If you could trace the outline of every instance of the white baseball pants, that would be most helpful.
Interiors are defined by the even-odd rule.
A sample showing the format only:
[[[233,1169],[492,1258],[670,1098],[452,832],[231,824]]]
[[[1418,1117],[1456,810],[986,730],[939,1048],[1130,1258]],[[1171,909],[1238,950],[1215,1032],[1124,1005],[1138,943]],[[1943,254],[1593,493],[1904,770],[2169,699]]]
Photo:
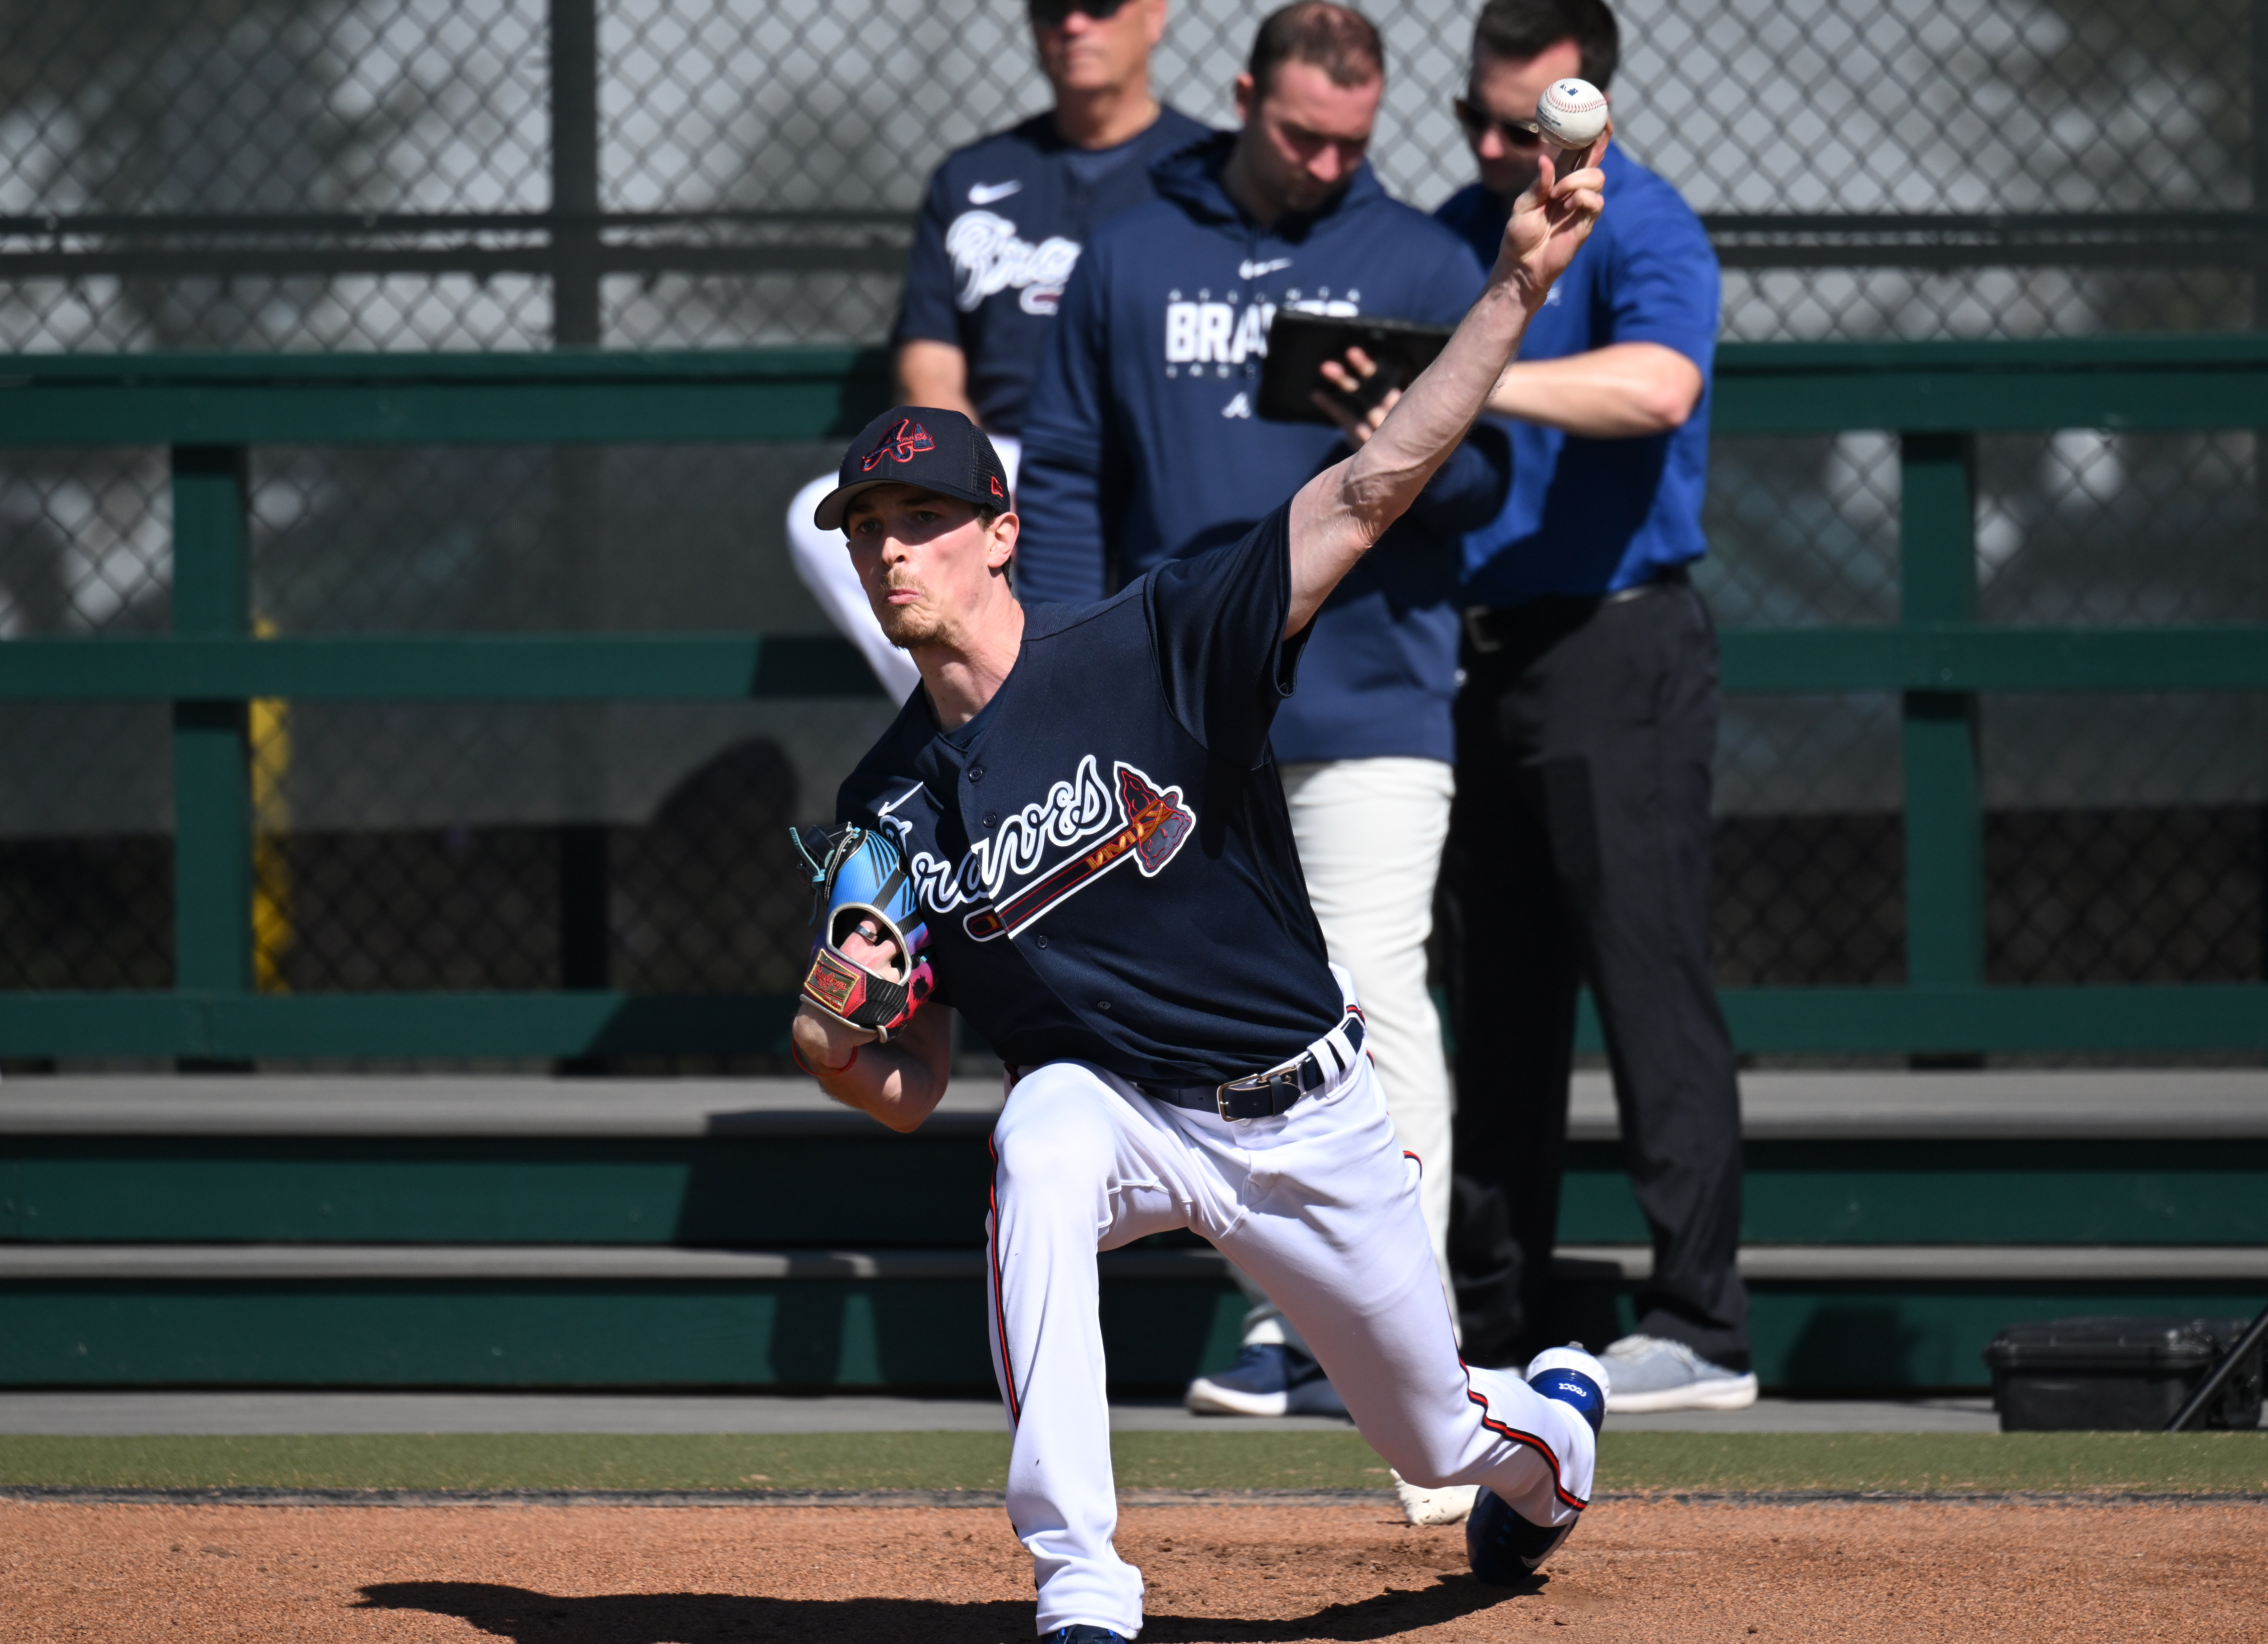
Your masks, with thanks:
[[[1112,1546],[1116,1517],[1095,1255],[1156,1232],[1187,1227],[1206,1238],[1263,1285],[1314,1353],[1365,1438],[1405,1479],[1432,1486],[1486,1485],[1535,1523],[1566,1522],[1591,1493],[1595,1439],[1571,1407],[1537,1396],[1510,1372],[1466,1368],[1460,1361],[1419,1205],[1418,1171],[1403,1155],[1367,1057],[1336,1081],[1275,1118],[1233,1122],[1156,1102],[1085,1063],[1052,1062],[1027,1073],[1010,1094],[992,1139],[997,1162],[989,1227],[990,1331],[996,1373],[1014,1427],[1006,1505],[1014,1530],[1036,1560],[1039,1633],[1085,1623],[1133,1636],[1142,1624],[1142,1579]]]
[[[788,507],[785,523],[789,555],[798,576],[839,632],[856,645],[892,702],[903,703],[919,682],[919,673],[910,657],[885,637],[851,566],[843,532],[821,532],[812,520],[818,501],[839,483],[839,475],[830,472],[812,481],[795,494]],[[1013,436],[991,435],[991,441],[1002,461],[1012,490],[1018,473],[1020,444]]]
[[[1454,792],[1454,767],[1440,760],[1383,756],[1285,765],[1281,774],[1307,888],[1332,962],[1349,972],[1365,1012],[1366,1041],[1401,1146],[1422,1161],[1421,1206],[1447,1297],[1450,1294],[1447,1249],[1451,1199],[1452,1096],[1438,1011],[1426,984],[1425,944],[1432,932],[1434,896]]]

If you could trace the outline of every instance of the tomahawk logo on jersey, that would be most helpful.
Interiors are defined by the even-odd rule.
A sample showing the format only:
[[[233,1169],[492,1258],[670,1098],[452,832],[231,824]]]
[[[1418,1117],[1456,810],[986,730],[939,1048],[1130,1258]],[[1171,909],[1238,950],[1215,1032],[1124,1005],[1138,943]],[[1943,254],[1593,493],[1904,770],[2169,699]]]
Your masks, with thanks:
[[[1015,934],[1104,874],[1131,860],[1144,878],[1154,878],[1174,859],[1196,822],[1177,786],[1160,789],[1141,770],[1114,761],[1114,785],[1102,785],[1096,758],[1089,754],[1071,782],[1056,784],[1046,799],[1005,818],[992,837],[977,840],[956,864],[920,851],[912,852],[909,865],[917,896],[932,911],[942,915],[977,899],[991,903],[965,916],[962,928],[979,942]],[[902,800],[879,807],[883,822],[908,830],[891,813]],[[1070,854],[1048,866],[1048,850],[1065,844],[1075,847]]]

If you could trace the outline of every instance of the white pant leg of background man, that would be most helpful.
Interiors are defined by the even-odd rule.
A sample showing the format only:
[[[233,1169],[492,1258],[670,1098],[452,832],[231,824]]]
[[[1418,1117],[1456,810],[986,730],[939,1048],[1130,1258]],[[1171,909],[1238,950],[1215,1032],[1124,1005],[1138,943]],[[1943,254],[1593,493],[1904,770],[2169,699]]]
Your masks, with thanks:
[[[885,637],[852,568],[842,531],[821,532],[812,518],[818,501],[838,485],[838,476],[830,470],[798,491],[788,506],[785,525],[790,557],[799,578],[843,636],[857,645],[891,701],[902,704],[920,680],[912,660]],[[1013,490],[1021,447],[1013,436],[994,435],[990,437]]]
[[[1453,767],[1440,761],[1410,757],[1381,757],[1289,764],[1281,772],[1307,889],[1332,960],[1350,971],[1364,1006],[1371,1051],[1401,1146],[1421,1161],[1421,1206],[1453,1321],[1456,1316],[1446,1253],[1450,1204],[1451,1094],[1438,1013],[1426,984],[1425,945],[1431,933],[1434,895],[1454,789]],[[1238,1281],[1254,1304],[1245,1317],[1238,1365],[1191,1383],[1187,1403],[1199,1412],[1265,1416],[1343,1413],[1343,1406],[1298,1333],[1254,1282],[1237,1268]]]

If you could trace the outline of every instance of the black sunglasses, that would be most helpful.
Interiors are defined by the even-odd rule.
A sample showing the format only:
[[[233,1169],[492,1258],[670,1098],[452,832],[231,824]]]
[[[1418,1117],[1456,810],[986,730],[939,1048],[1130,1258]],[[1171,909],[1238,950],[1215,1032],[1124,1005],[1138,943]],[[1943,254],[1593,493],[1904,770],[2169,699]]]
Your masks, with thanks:
[[[1047,26],[1061,26],[1070,13],[1076,11],[1097,21],[1110,18],[1125,4],[1125,0],[1030,0],[1029,12],[1034,23]]]
[[[1540,147],[1544,140],[1541,127],[1533,121],[1502,120],[1491,115],[1462,96],[1453,100],[1455,116],[1469,139],[1476,142],[1486,132],[1493,129],[1503,144],[1509,149],[1529,150]]]

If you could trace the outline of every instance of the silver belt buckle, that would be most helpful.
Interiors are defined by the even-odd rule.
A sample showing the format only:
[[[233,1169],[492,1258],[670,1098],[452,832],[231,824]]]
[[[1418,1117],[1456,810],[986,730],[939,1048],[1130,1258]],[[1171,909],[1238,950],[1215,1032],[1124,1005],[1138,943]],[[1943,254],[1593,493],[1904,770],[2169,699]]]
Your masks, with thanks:
[[[1227,1095],[1232,1091],[1256,1091],[1268,1088],[1280,1082],[1291,1086],[1294,1102],[1300,1094],[1299,1063],[1288,1066],[1219,1084],[1216,1087],[1216,1108],[1218,1116],[1226,1122],[1245,1122],[1228,1112]]]

